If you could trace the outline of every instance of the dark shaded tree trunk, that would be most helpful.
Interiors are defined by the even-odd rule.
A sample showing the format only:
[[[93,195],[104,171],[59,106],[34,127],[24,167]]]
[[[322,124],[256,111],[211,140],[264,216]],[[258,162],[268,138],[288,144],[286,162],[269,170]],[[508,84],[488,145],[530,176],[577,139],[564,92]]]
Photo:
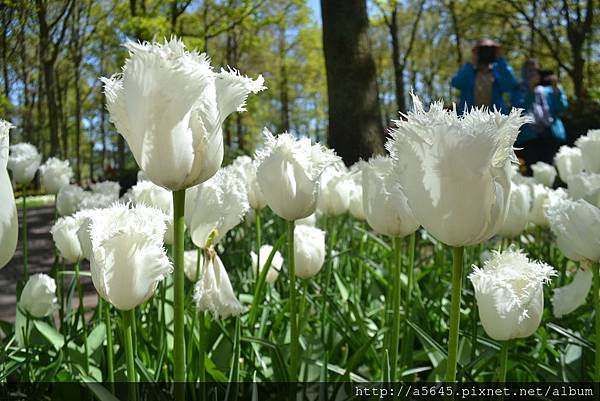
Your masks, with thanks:
[[[327,76],[329,111],[328,143],[343,159],[346,164],[350,165],[361,159],[367,159],[374,154],[383,154],[385,137],[380,111],[376,80],[376,67],[369,47],[368,34],[368,20],[366,0],[321,0],[323,31],[323,43]]]
[[[279,85],[280,87],[280,91],[279,95],[280,99],[281,113],[280,132],[286,132],[290,130],[290,111],[289,102],[288,74],[286,61],[287,47],[285,35],[286,33],[285,18],[283,18],[278,27],[279,35],[279,50],[280,72],[279,71],[280,79]]]

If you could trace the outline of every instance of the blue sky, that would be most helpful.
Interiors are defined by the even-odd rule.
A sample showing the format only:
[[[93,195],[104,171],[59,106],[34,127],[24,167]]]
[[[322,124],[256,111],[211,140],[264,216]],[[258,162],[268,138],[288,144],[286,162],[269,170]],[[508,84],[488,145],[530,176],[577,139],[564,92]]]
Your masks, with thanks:
[[[321,15],[320,10],[321,12],[320,5],[320,0],[308,0],[308,4],[309,6],[313,11],[315,16],[318,23],[321,24]]]

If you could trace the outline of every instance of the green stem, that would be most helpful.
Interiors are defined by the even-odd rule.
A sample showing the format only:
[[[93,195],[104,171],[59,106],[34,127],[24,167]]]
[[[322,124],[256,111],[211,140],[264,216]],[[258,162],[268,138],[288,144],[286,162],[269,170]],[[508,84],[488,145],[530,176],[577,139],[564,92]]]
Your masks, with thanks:
[[[106,349],[107,367],[108,382],[110,383],[111,390],[114,394],[114,376],[113,353],[113,346],[112,329],[110,309],[110,303],[106,301],[105,306],[105,311],[104,315],[106,330],[106,335],[107,345]]]
[[[594,296],[595,318],[595,365],[594,382],[600,382],[600,293],[600,273],[599,271],[600,267],[600,263],[596,262],[592,265],[593,277]]]
[[[80,266],[78,261],[75,265],[75,274],[76,284],[78,296],[79,305],[78,310],[78,317],[76,320],[75,329],[77,329],[77,324],[80,318],[81,321],[84,339],[84,345],[85,359],[84,364],[85,372],[89,375],[89,361],[88,348],[87,329],[85,319],[85,317],[83,290],[80,279]]]
[[[260,259],[260,249],[262,245],[261,220],[261,213],[260,209],[255,210],[255,214],[256,218],[255,222],[256,236],[256,247],[257,263],[257,267],[255,281],[255,285],[259,284],[258,283],[258,277],[260,273],[261,260]]]
[[[506,379],[508,360],[508,351],[510,343],[510,339],[502,342],[501,352],[499,356],[500,360],[500,365],[498,377],[498,381],[501,383],[505,383]]]
[[[174,380],[177,384],[185,382],[186,378],[185,344],[184,325],[185,312],[184,307],[185,303],[184,282],[184,265],[183,261],[184,247],[184,219],[185,197],[185,190],[173,191],[174,219],[174,243],[173,247],[174,273],[174,346]],[[175,385],[176,393],[175,395],[177,400],[183,400],[185,396],[183,386]]]
[[[409,247],[408,251],[409,255],[409,263],[407,269],[407,288],[405,302],[405,321],[409,321],[411,318],[413,287],[415,285],[414,276],[414,265],[416,241],[416,233],[412,233],[409,240]],[[401,356],[400,361],[403,368],[411,366],[412,362],[413,337],[410,326],[406,323],[405,327],[401,351]]]
[[[321,340],[323,345],[323,349],[327,349],[327,326],[325,322],[327,314],[327,303],[329,295],[328,292],[330,285],[333,268],[333,248],[330,243],[331,237],[328,238],[327,249],[329,262],[325,266],[326,271],[325,282],[323,288],[323,299],[321,307]],[[321,372],[321,376],[320,380],[323,382],[327,382],[328,374],[328,359],[326,358],[323,362],[323,366]],[[326,216],[326,232],[333,234],[333,230],[331,226],[331,219]]]
[[[296,286],[295,264],[294,249],[294,235],[295,221],[288,221],[287,224],[288,254],[289,272],[289,290],[290,292],[289,307],[291,327],[290,332],[290,360],[289,375],[290,381],[298,381],[298,376],[297,366],[298,360],[298,356],[299,336],[297,323]]]
[[[137,382],[136,378],[133,349],[132,328],[132,320],[133,310],[126,311],[122,311],[123,323],[123,336],[125,344],[124,347],[125,348],[127,372],[127,380],[129,384],[128,388],[129,392],[129,400],[136,400],[136,390],[135,383]]]
[[[398,237],[393,238],[393,266],[392,289],[392,312],[391,333],[389,346],[390,348],[390,382],[395,383],[396,379],[398,359],[399,337],[400,331],[400,317],[401,295],[401,254],[402,240]]]
[[[446,382],[455,382],[457,369],[458,345],[458,341],[460,318],[461,291],[464,247],[453,247],[453,260],[452,283],[451,308],[450,313],[450,328],[448,346],[448,353],[446,377]]]
[[[23,268],[23,278],[26,282],[29,276],[28,267],[28,250],[27,227],[27,206],[26,202],[27,194],[27,186],[24,184],[22,192],[22,230]]]

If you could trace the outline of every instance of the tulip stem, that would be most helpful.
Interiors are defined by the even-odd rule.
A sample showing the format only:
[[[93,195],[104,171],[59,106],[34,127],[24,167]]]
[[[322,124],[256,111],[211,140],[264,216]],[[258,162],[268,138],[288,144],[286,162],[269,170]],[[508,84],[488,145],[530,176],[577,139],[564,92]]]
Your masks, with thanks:
[[[407,289],[405,297],[405,321],[409,321],[411,317],[412,300],[414,281],[414,267],[416,238],[416,233],[412,233],[409,240],[409,247],[408,251],[409,259],[409,263],[407,269]],[[412,362],[413,335],[412,330],[408,324],[405,324],[404,333],[402,342],[401,355],[400,361],[402,368],[411,366]]]
[[[600,287],[600,263],[597,262],[592,265],[593,277],[594,297],[595,319],[595,365],[594,382],[600,382],[600,293],[599,295]]]
[[[24,185],[22,189],[22,243],[23,267],[23,278],[26,282],[29,276],[28,267],[28,250],[27,227],[27,205],[26,201],[27,195],[27,185]]]
[[[260,268],[261,264],[260,255],[260,249],[262,244],[261,227],[261,212],[258,208],[255,212],[255,218],[256,240],[256,258],[257,264],[256,262],[257,267],[255,281],[255,285],[259,284],[258,283],[258,277],[260,274]]]
[[[75,322],[75,330],[77,330],[77,326],[80,318],[81,320],[83,335],[83,341],[85,356],[85,362],[84,366],[86,374],[89,374],[89,359],[88,348],[87,329],[85,319],[85,315],[83,289],[81,284],[80,275],[80,265],[78,261],[75,265],[75,277],[79,304],[77,313],[78,317]]]
[[[391,335],[389,344],[390,366],[390,372],[389,376],[392,383],[396,382],[399,343],[400,325],[401,289],[401,256],[402,240],[398,237],[394,237],[393,242],[393,265],[392,298],[391,303],[392,309]]]
[[[298,375],[297,366],[298,360],[298,349],[299,337],[297,321],[296,296],[296,282],[295,266],[294,243],[294,235],[295,221],[288,221],[287,224],[288,254],[290,293],[289,306],[291,327],[290,332],[290,364],[289,375],[290,381],[298,381]]]
[[[132,331],[132,320],[133,310],[129,310],[127,311],[122,311],[123,323],[123,336],[125,344],[124,348],[125,348],[127,372],[127,380],[129,384],[128,388],[129,392],[129,400],[136,400],[136,389],[135,385],[136,381],[136,375],[135,370],[133,346]]]
[[[183,400],[185,396],[184,391],[184,386],[176,384],[185,382],[186,378],[185,343],[184,322],[185,314],[184,305],[185,301],[184,284],[184,265],[183,261],[184,247],[184,219],[185,197],[185,190],[173,191],[174,219],[173,225],[174,229],[174,242],[173,249],[174,271],[174,339],[173,343],[174,353],[174,364],[175,398],[178,400]]]
[[[446,382],[455,382],[457,369],[458,343],[460,316],[461,293],[464,247],[453,247],[452,293],[451,298],[450,323],[450,328],[448,346],[448,354],[446,376]]]
[[[104,315],[106,330],[106,334],[107,346],[106,350],[107,364],[107,369],[108,381],[110,384],[111,390],[114,394],[114,378],[113,355],[113,348],[112,329],[110,309],[110,303],[106,301],[105,306],[105,311]]]
[[[510,344],[510,340],[502,341],[502,345],[499,357],[500,359],[500,365],[498,379],[499,383],[505,383],[506,381],[507,370],[508,362],[508,351]]]

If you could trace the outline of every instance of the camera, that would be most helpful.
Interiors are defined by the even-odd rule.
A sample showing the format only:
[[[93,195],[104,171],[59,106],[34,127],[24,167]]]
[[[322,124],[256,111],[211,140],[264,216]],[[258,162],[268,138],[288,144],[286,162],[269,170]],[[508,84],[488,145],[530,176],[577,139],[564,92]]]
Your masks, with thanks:
[[[478,64],[486,65],[493,63],[497,60],[497,46],[481,46],[477,48],[477,58]]]

